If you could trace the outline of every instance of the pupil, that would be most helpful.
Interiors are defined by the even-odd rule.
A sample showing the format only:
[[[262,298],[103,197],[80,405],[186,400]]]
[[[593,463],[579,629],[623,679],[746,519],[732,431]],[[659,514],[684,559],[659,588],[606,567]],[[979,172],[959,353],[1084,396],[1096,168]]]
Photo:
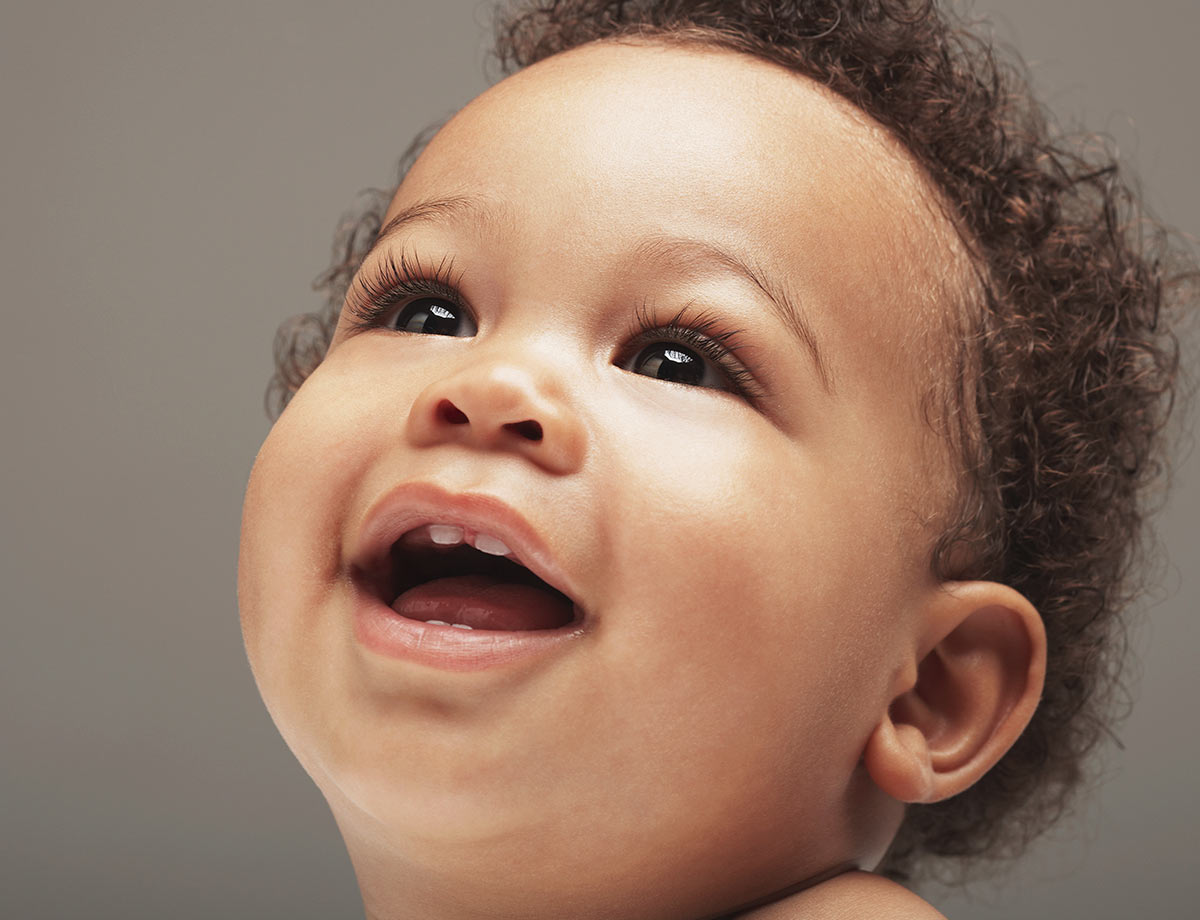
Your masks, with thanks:
[[[640,371],[658,379],[695,385],[702,382],[704,375],[704,365],[697,357],[675,346],[657,345],[647,349],[646,356],[637,366]]]

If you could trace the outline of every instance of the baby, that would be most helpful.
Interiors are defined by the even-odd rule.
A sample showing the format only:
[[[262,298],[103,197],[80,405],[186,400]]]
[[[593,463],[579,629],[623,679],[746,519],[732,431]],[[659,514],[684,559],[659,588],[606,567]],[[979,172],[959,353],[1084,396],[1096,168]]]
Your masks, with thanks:
[[[1128,577],[1176,369],[1158,264],[1127,223],[1114,170],[1058,149],[1008,73],[944,13],[921,2],[540,2],[502,16],[498,55],[512,74],[469,104],[410,156],[400,183],[344,233],[337,263],[324,280],[331,307],[281,329],[273,397],[279,416],[256,461],[246,495],[238,586],[246,644],[259,689],[285,740],[327,798],[353,860],[368,918],[616,918],[666,920],[941,916],[895,881],[932,860],[1013,853],[1054,818],[1104,722],[1117,645],[1107,639],[1132,584]]]

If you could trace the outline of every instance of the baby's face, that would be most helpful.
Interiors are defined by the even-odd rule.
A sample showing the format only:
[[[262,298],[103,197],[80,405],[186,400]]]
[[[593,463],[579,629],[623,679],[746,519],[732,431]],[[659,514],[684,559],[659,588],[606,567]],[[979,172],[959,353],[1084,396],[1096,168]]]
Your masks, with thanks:
[[[940,282],[948,270],[947,235],[911,165],[865,118],[804,79],[754,59],[722,51],[612,45],[581,48],[519,73],[474,101],[438,135],[402,184],[387,218],[402,216],[363,264],[384,311],[368,328],[347,309],[327,356],[274,426],[255,464],[246,499],[239,590],[248,653],[265,700],[283,735],[329,800],[353,855],[394,860],[420,892],[453,885],[465,902],[514,907],[532,896],[580,917],[654,900],[664,916],[702,916],[850,861],[877,858],[898,817],[857,766],[864,744],[902,682],[920,601],[935,588],[926,563],[932,517],[946,502],[920,404]],[[537,588],[506,589],[469,548],[441,556],[421,540],[479,533],[499,539],[574,602],[574,609]],[[415,274],[443,267],[440,280],[388,294],[387,262]],[[389,563],[386,549],[403,531],[434,522],[405,541]],[[431,558],[457,559],[424,587]],[[532,625],[530,609],[547,629],[497,632],[482,627]],[[476,624],[476,630],[418,622],[430,618]]]

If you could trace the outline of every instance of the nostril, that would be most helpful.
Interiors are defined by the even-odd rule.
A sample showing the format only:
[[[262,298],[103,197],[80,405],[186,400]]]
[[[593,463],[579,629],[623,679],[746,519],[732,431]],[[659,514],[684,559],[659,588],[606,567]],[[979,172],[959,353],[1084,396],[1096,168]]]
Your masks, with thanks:
[[[536,420],[524,420],[524,421],[512,423],[507,423],[503,426],[506,430],[510,430],[523,437],[531,441],[540,442],[543,437],[543,433],[542,426]]]
[[[452,403],[448,400],[442,400],[437,407],[437,415],[439,419],[448,423],[457,425],[469,423],[468,417]]]

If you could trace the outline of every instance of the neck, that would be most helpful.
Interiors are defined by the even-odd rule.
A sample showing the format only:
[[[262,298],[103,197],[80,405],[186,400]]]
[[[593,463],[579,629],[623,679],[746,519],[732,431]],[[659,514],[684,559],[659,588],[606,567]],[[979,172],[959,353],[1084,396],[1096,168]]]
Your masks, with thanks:
[[[699,920],[768,920],[774,912],[769,907],[791,899],[811,888],[845,873],[856,871],[858,867],[847,861],[826,871],[753,900],[724,911],[717,915],[707,916]]]
[[[498,903],[498,890],[490,890],[477,879],[463,887],[462,861],[448,864],[446,875],[432,875],[402,861],[383,858],[376,852],[368,854],[360,847],[353,847],[348,843],[363,901],[366,920],[491,920],[497,916],[516,915],[534,917],[528,905]],[[854,865],[847,863],[716,913],[699,914],[679,920],[772,920],[782,902],[789,902],[788,911],[811,889],[829,880],[854,870]],[[574,914],[548,900],[545,912],[546,920]],[[631,918],[644,916],[644,906],[629,905],[627,916]],[[531,880],[526,893],[536,893],[540,886]],[[605,916],[622,916],[619,909]]]
[[[467,841],[399,839],[378,822],[359,812],[334,810],[355,870],[367,920],[491,920],[498,916],[558,918],[568,916],[644,917],[648,915],[688,920],[768,920],[781,902],[804,898],[807,891],[856,867],[847,861],[796,882],[774,887],[787,879],[787,863],[796,864],[781,851],[780,860],[770,869],[754,861],[725,879],[742,883],[739,891],[726,890],[717,877],[727,875],[716,866],[716,874],[671,872],[659,861],[590,865],[575,846],[558,855],[528,844],[530,840],[510,841],[498,851],[495,840],[481,851]],[[756,890],[769,892],[746,900],[726,901]],[[657,898],[660,909],[648,912],[647,898]],[[646,876],[642,883],[631,877],[640,871]],[[498,861],[496,852],[506,852],[506,858]],[[659,883],[649,888],[657,873]]]

